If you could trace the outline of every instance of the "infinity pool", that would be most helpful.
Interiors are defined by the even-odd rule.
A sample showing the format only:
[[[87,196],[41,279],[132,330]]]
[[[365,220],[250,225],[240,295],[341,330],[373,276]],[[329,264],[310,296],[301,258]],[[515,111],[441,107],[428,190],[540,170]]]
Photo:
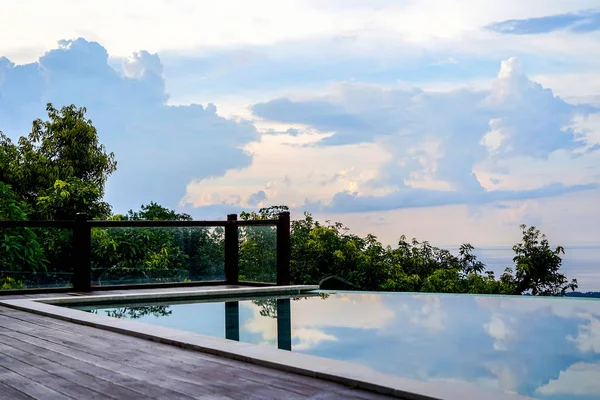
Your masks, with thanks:
[[[316,292],[299,298],[241,299],[224,302],[170,303],[151,303],[94,307],[82,306],[74,308],[116,317],[134,319],[147,323],[246,342],[278,347],[282,349],[362,364],[380,372],[426,381],[460,381],[542,399],[600,399],[600,301],[578,299],[456,295],[397,294],[337,292]]]

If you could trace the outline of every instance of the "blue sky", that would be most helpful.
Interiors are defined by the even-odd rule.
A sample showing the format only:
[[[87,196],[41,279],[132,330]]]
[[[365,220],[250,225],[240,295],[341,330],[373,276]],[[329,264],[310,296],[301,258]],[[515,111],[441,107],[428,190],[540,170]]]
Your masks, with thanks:
[[[107,199],[118,213],[154,201],[188,212],[197,218],[223,218],[226,213],[275,204],[288,204],[297,215],[307,209],[319,218],[341,220],[358,233],[372,232],[390,244],[402,233],[445,245],[468,241],[478,245],[513,244],[518,238],[520,223],[537,224],[555,241],[564,244],[597,244],[600,239],[600,187],[600,72],[600,10],[596,0],[482,2],[427,0],[245,2],[230,0],[217,3],[197,1],[136,1],[47,2],[35,0],[26,8],[16,1],[4,1],[0,6],[0,37],[11,39],[0,42],[0,129],[13,138],[28,132],[32,120],[44,115],[44,103],[85,105],[103,141],[118,159],[118,170],[107,183]]]

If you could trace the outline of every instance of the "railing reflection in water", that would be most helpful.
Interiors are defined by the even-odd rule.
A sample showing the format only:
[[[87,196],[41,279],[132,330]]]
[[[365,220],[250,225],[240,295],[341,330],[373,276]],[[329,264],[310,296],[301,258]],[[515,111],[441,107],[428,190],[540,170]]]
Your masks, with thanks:
[[[291,351],[292,349],[291,330],[291,309],[290,298],[276,299],[277,338],[277,344],[279,349]],[[232,301],[228,302],[225,302],[225,335],[226,339],[238,341],[240,340],[240,322],[239,301]]]

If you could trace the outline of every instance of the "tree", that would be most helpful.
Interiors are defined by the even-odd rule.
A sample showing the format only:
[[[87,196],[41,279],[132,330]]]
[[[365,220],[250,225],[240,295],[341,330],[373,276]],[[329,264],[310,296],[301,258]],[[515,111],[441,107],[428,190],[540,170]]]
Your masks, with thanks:
[[[110,213],[110,206],[101,200],[104,194],[104,186],[109,175],[117,169],[113,153],[107,153],[105,147],[99,143],[97,132],[91,121],[85,117],[86,109],[72,105],[63,107],[59,110],[48,104],[46,108],[49,120],[36,119],[32,125],[32,130],[28,136],[20,138],[16,146],[4,135],[0,133],[0,181],[10,184],[18,197],[29,205],[31,209],[30,219],[72,219],[76,212],[85,212],[94,217],[106,218]]]
[[[193,220],[191,216],[185,213],[177,213],[174,211],[160,205],[155,202],[151,202],[147,205],[142,205],[140,211],[135,212],[130,209],[125,219],[134,220],[161,220],[184,221],[189,221]]]
[[[176,228],[132,228],[94,229],[92,233],[93,263],[92,278],[97,284],[122,282],[126,281],[139,283],[146,282],[224,279],[223,228],[214,229],[203,227],[178,227]],[[193,219],[187,214],[180,214],[151,201],[149,205],[142,205],[139,211],[130,210],[127,215],[114,215],[110,219],[123,220],[165,220],[188,221]]]
[[[239,272],[241,281],[272,282],[276,282],[276,270],[277,266],[276,247],[276,228],[273,226],[244,226],[239,229]],[[280,212],[287,211],[289,207],[283,206],[272,206],[267,208],[262,208],[257,212],[244,212],[240,213],[240,220],[276,220]]]
[[[13,229],[3,229],[0,233],[0,286],[2,290],[24,288],[26,283],[37,281],[46,271],[47,261],[37,235],[33,229],[27,228],[17,228]],[[9,185],[0,181],[0,220],[27,221],[27,205],[19,201]]]
[[[560,254],[564,254],[564,249],[561,245],[552,250],[546,236],[533,226],[529,227],[525,225],[521,225],[523,237],[522,242],[512,247],[515,254],[513,260],[516,264],[514,282],[515,287],[514,294],[522,294],[529,291],[534,295],[544,295],[548,296],[565,295],[568,289],[575,290],[578,286],[577,281],[574,279],[569,282],[565,275],[559,272],[562,262]]]

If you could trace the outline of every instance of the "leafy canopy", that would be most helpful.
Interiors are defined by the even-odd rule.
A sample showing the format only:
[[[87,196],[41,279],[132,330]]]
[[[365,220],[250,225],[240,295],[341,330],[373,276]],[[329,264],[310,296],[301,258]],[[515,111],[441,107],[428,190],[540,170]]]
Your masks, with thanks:
[[[77,212],[86,212],[93,217],[107,218],[110,213],[110,206],[102,201],[106,180],[117,169],[113,153],[107,153],[105,147],[99,143],[97,132],[91,121],[85,117],[86,109],[72,105],[63,107],[59,110],[48,104],[46,108],[49,118],[45,121],[38,119],[33,121],[32,129],[27,137],[21,137],[15,145],[9,138],[0,133],[0,181],[10,184],[18,197],[29,205],[31,209],[30,219],[72,219]]]

